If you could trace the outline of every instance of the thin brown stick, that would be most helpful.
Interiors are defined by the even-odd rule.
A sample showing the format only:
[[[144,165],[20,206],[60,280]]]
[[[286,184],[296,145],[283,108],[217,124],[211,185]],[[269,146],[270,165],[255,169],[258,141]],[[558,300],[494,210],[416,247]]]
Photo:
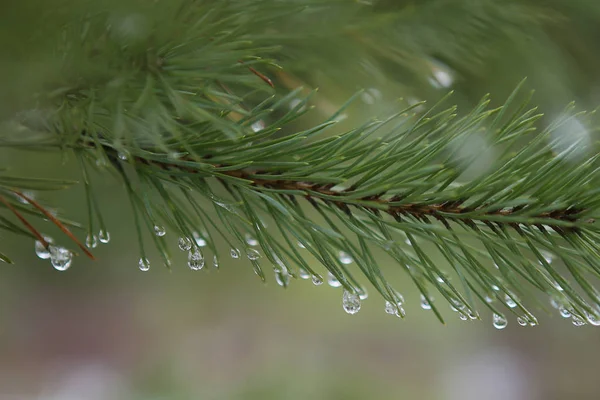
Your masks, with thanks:
[[[26,227],[48,251],[50,243],[46,241],[42,234],[26,220],[24,216],[9,202],[4,197],[0,195],[0,200],[9,210],[15,214],[15,215]]]
[[[52,222],[66,235],[92,260],[96,260],[92,253],[72,234],[70,230],[45,208],[34,200],[25,195],[21,192],[17,190],[13,189],[11,191],[23,199],[36,208],[41,212]]]

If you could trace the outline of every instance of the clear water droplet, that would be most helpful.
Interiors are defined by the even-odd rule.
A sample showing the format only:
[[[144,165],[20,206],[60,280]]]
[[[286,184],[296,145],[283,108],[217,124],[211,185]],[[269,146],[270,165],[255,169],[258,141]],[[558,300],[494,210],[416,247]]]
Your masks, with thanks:
[[[559,310],[561,307],[560,301],[555,298],[551,298],[550,301],[551,306],[555,309]]]
[[[540,253],[544,259],[548,264],[551,264],[554,259],[554,255],[551,253],[547,251],[543,250],[541,250]]]
[[[193,236],[196,243],[199,247],[205,247],[207,244],[206,240],[197,232],[193,232]]]
[[[517,319],[518,324],[521,326],[526,326],[528,325],[528,321],[526,317],[520,316]]]
[[[500,289],[500,287],[496,285],[491,285],[492,290],[497,291],[501,290]]]
[[[219,268],[219,264],[218,259],[216,255],[213,255],[213,267],[215,268]]]
[[[104,230],[100,230],[98,236],[99,241],[104,244],[106,244],[110,242],[110,234],[108,231]]]
[[[150,267],[150,263],[148,259],[146,258],[140,258],[138,262],[138,266],[141,271],[148,271]]]
[[[253,261],[259,259],[261,256],[259,252],[255,249],[249,248],[247,249],[246,250],[246,254],[248,259]]]
[[[65,248],[56,246],[50,246],[50,257],[51,263],[54,268],[59,271],[64,271],[68,269],[71,265],[73,256],[72,252]]]
[[[106,168],[108,165],[108,163],[105,157],[102,156],[96,159],[96,166],[100,168]]]
[[[35,252],[37,256],[41,259],[48,259],[52,256],[51,255],[50,251],[43,246],[42,242],[41,242],[37,240],[35,242]],[[51,237],[47,236],[43,236],[46,241],[50,244],[54,243],[54,241]]]
[[[352,257],[348,254],[343,251],[339,251],[339,253],[338,258],[341,263],[347,265],[352,263],[353,261]]]
[[[315,286],[319,286],[323,284],[323,279],[318,275],[313,275],[312,278],[312,282]]]
[[[89,233],[86,238],[86,246],[91,249],[96,248],[98,244],[98,241],[96,235]]]
[[[129,159],[129,155],[125,152],[118,152],[118,158],[123,161],[127,161]]]
[[[586,319],[588,323],[594,326],[600,326],[600,318],[596,315],[586,312]]]
[[[494,298],[490,296],[486,295],[484,299],[487,303],[492,303],[494,300]]]
[[[586,323],[582,318],[577,315],[573,314],[572,319],[572,324],[575,326],[581,326],[586,325]]]
[[[427,310],[431,310],[431,305],[428,301],[426,297],[423,295],[421,295],[421,302],[420,304],[422,309]]]
[[[356,314],[360,310],[361,306],[361,302],[359,297],[357,294],[344,290],[343,295],[342,304],[344,309],[346,313],[351,314]]]
[[[395,292],[394,295],[397,301],[398,306],[399,305],[403,305],[405,302],[405,300],[402,294],[397,292]]]
[[[438,275],[437,277],[436,275],[436,281],[441,284],[445,283],[445,282],[444,278]]]
[[[180,237],[178,240],[178,246],[181,251],[190,251],[192,247],[192,240],[186,237]]]
[[[30,199],[35,200],[36,195],[35,192],[27,190],[22,192],[23,194],[24,195]],[[23,204],[30,204],[27,200],[20,196],[15,194],[16,200]]]
[[[239,259],[240,255],[240,253],[238,249],[232,248],[230,250],[230,254],[231,258],[235,259]]]
[[[246,243],[250,246],[256,246],[259,244],[257,240],[250,235],[251,234],[246,233],[245,235],[245,239]]]
[[[510,295],[506,294],[504,296],[505,304],[510,308],[514,308],[518,305],[517,304]]]
[[[306,280],[310,278],[311,276],[307,271],[302,268],[299,268],[298,274],[300,278]]]
[[[462,301],[457,298],[451,298],[450,301],[450,308],[454,311],[461,311],[465,309],[467,307],[466,306]]]
[[[467,321],[469,318],[466,313],[460,312],[458,313],[460,320],[465,321]]]
[[[497,329],[502,329],[506,328],[507,324],[507,320],[503,315],[497,314],[493,314],[493,326]]]
[[[189,251],[188,256],[188,266],[190,269],[195,271],[200,270],[204,267],[205,263],[205,260],[203,255],[201,251],[197,248],[194,248]]]
[[[252,128],[253,132],[258,132],[265,129],[265,122],[262,120],[258,120],[251,125],[251,130]]]
[[[155,225],[154,228],[155,235],[161,237],[165,235],[166,233],[166,231],[164,227],[159,225]]]
[[[404,318],[406,315],[405,309],[400,305],[398,305],[398,307],[395,313],[396,316],[400,318]]]
[[[362,288],[357,289],[360,300],[366,300],[368,297],[368,293],[366,289],[361,287]]]
[[[279,269],[275,269],[275,279],[278,285],[285,288],[289,285],[290,279],[290,275],[286,272],[288,271],[283,271]]]
[[[338,279],[330,272],[328,272],[328,277],[327,279],[328,285],[335,288],[340,287],[342,286]]]
[[[562,305],[559,309],[559,314],[560,312],[561,317],[566,318],[570,318],[572,314],[571,313],[569,309],[563,306]]]
[[[298,242],[297,244],[299,248],[304,249],[306,248],[303,243],[302,243],[298,241]]]
[[[385,304],[385,311],[386,313],[391,315],[395,315],[396,311],[396,307],[394,306],[392,302],[386,301]]]

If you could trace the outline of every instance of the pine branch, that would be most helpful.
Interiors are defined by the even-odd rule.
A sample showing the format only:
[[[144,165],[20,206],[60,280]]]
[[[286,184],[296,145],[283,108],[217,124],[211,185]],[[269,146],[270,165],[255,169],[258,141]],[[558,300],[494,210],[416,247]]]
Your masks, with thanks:
[[[140,250],[139,269],[150,270],[144,236],[148,232],[166,267],[172,267],[166,230],[177,235],[179,248],[188,254],[188,267],[203,270],[210,251],[214,267],[219,267],[219,243],[226,243],[234,260],[245,256],[263,281],[270,263],[279,285],[286,287],[295,276],[321,284],[325,278],[310,261],[311,257],[324,267],[329,285],[343,288],[343,307],[349,314],[357,313],[367,295],[360,281],[365,278],[385,300],[385,312],[404,318],[403,298],[385,275],[384,258],[392,259],[420,291],[423,309],[431,309],[442,323],[443,314],[433,296],[435,291],[464,319],[478,319],[481,306],[491,311],[496,328],[506,327],[506,311],[516,315],[521,325],[537,325],[533,310],[543,308],[530,293],[543,293],[576,324],[600,324],[600,294],[597,289],[600,230],[594,222],[600,203],[597,144],[591,140],[594,113],[576,113],[571,104],[557,120],[546,125],[517,89],[502,107],[490,108],[487,96],[468,113],[460,116],[454,107],[443,109],[441,103],[423,113],[419,102],[381,121],[376,119],[343,132],[335,127],[352,104],[351,100],[323,122],[302,130],[297,119],[307,113],[312,94],[303,99],[297,80],[311,81],[314,62],[325,63],[320,56],[302,57],[315,38],[324,42],[328,32],[353,61],[373,54],[407,71],[425,71],[419,80],[431,80],[432,62],[423,44],[392,47],[401,34],[395,25],[408,16],[403,6],[390,13],[384,1],[371,8],[343,1],[275,1],[267,0],[212,2],[181,0],[150,10],[136,3],[140,13],[125,16],[77,7],[49,11],[58,33],[40,41],[54,40],[51,73],[12,106],[19,111],[0,135],[0,147],[59,153],[79,160],[88,211],[87,248],[110,239],[88,170],[111,173],[125,185]],[[69,183],[19,178],[0,174],[0,201],[26,228],[0,217],[0,228],[38,240],[38,254],[62,271],[71,265],[71,251],[52,244],[25,219],[26,214],[49,219],[90,257],[94,258],[59,218],[24,193],[23,189],[59,189]],[[544,18],[537,15],[538,8],[512,4],[524,13],[514,32],[543,31]],[[466,42],[474,26],[455,21],[430,27],[434,33],[451,31]],[[463,57],[467,44],[446,54],[443,41],[433,41],[431,47],[459,66],[452,56],[472,64],[482,56]],[[487,20],[502,7],[490,1],[482,9],[467,8],[470,22]],[[277,73],[279,60],[299,62],[294,74]],[[306,20],[326,13],[336,19],[314,20],[315,32],[305,32]],[[445,5],[433,4],[418,9],[424,15]],[[16,194],[29,205],[20,204],[8,195]],[[485,40],[491,33],[486,27],[485,34],[471,40]],[[429,31],[420,38],[438,37]]]

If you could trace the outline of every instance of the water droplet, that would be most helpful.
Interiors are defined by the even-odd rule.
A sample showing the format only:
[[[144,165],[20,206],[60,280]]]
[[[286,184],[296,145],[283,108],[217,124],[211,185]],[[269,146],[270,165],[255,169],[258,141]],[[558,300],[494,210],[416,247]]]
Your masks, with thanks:
[[[586,312],[586,318],[588,322],[589,323],[594,326],[600,326],[600,320],[598,316],[590,313]]]
[[[195,271],[199,270],[203,268],[205,264],[205,260],[203,255],[201,251],[197,248],[196,248],[189,250],[188,257],[188,264],[189,268]]]
[[[104,168],[108,166],[108,163],[105,157],[102,156],[96,159],[96,166],[100,168]]]
[[[357,289],[360,300],[366,300],[368,297],[368,293],[366,289],[361,287],[362,288]]]
[[[518,305],[517,304],[513,299],[511,296],[512,295],[505,294],[504,298],[505,302],[506,305],[510,308],[514,308]]]
[[[311,277],[309,273],[305,270],[303,268],[299,268],[298,274],[300,278],[305,280],[310,278]]]
[[[547,251],[543,250],[541,250],[540,253],[544,259],[548,264],[551,264],[554,258],[554,255],[551,253]]]
[[[405,309],[400,305],[398,305],[398,307],[395,313],[396,316],[400,318],[404,318],[406,315]]]
[[[67,270],[70,266],[72,262],[72,258],[73,256],[72,252],[65,248],[56,246],[50,246],[50,257],[51,263],[54,268],[59,271],[63,271]]]
[[[127,161],[129,158],[128,154],[125,152],[118,152],[118,158],[123,161]]]
[[[292,110],[299,106],[302,102],[302,100],[296,98],[290,101],[289,106],[290,110]],[[304,112],[306,109],[306,105],[304,104],[296,111],[300,112]]]
[[[313,275],[312,278],[312,282],[315,286],[319,286],[323,284],[323,279],[318,275]]]
[[[249,248],[247,249],[246,250],[246,254],[248,259],[253,261],[259,259],[261,256],[259,252],[255,249]],[[233,258],[233,255],[232,256]]]
[[[560,309],[561,307],[561,305],[559,301],[555,298],[551,298],[550,301],[551,306],[555,309]]]
[[[507,324],[507,320],[503,315],[497,314],[493,314],[493,326],[497,329],[502,329],[506,328]]]
[[[155,225],[154,228],[155,235],[161,237],[165,235],[166,233],[166,231],[164,227],[163,226]]]
[[[328,285],[335,288],[342,286],[338,279],[330,272],[328,272],[328,277],[327,282],[328,280]]]
[[[382,98],[382,94],[381,91],[375,88],[369,88],[364,91],[361,95],[361,100],[365,103],[371,105]]]
[[[494,300],[494,298],[490,296],[486,295],[484,299],[487,303],[492,303]]]
[[[265,129],[265,122],[262,120],[258,120],[251,125],[251,130],[252,128],[253,132],[258,132],[264,129]]]
[[[230,254],[231,258],[235,259],[239,259],[240,255],[240,253],[238,249],[232,248],[230,250]]]
[[[205,247],[207,244],[206,240],[197,232],[193,232],[193,236],[196,243],[199,247]]]
[[[99,241],[104,244],[106,244],[110,242],[110,234],[108,231],[104,230],[100,230],[98,236]]]
[[[467,316],[468,315],[462,312],[460,312],[458,313],[460,320],[465,321],[466,321],[470,318]]]
[[[339,261],[343,264],[348,265],[346,264],[351,264],[353,261],[352,257],[348,254],[342,251],[340,251],[338,257]]]
[[[581,326],[586,325],[586,323],[582,318],[577,315],[573,314],[572,319],[572,324],[575,326]]]
[[[444,278],[438,275],[437,277],[436,275],[436,281],[441,284],[445,283],[445,282]]]
[[[361,306],[361,302],[359,297],[357,294],[344,290],[343,295],[342,304],[345,311],[349,314],[356,314],[360,310]]]
[[[28,197],[30,199],[35,200],[36,195],[35,192],[27,190],[22,192],[24,196]],[[15,194],[16,199],[21,203],[24,204],[30,204],[27,200],[20,196]]]
[[[298,242],[297,244],[299,248],[304,249],[306,248],[303,243],[302,243],[298,241]]]
[[[37,256],[41,259],[49,259],[51,256],[50,251],[45,248],[42,243],[42,242],[36,240],[35,243],[35,252]],[[51,237],[47,236],[43,236],[46,241],[51,244],[55,242],[54,241]]]
[[[144,272],[149,270],[150,266],[150,263],[148,259],[146,258],[140,258],[138,262],[139,269]]]
[[[251,234],[246,233],[245,235],[245,239],[246,243],[250,246],[256,246],[259,244],[257,240],[250,235]]]
[[[386,301],[385,304],[385,311],[386,313],[394,316],[397,310],[393,303]]]
[[[462,301],[457,298],[451,298],[450,301],[450,308],[454,311],[460,311],[465,309],[467,307],[466,306]]]
[[[398,306],[399,305],[403,305],[405,301],[405,300],[402,294],[395,292],[394,295],[397,301]]]
[[[288,286],[290,281],[290,275],[286,272],[288,271],[283,271],[279,269],[278,269],[276,270],[275,271],[275,279],[278,285],[284,287],[284,288]]]
[[[570,318],[572,314],[571,314],[570,310],[563,306],[560,308],[559,309],[560,315],[564,318]]]
[[[492,290],[497,291],[501,290],[500,289],[500,287],[496,285],[491,285]]]
[[[89,233],[86,238],[86,246],[91,249],[94,248],[96,248],[98,244],[98,241],[96,235]]]
[[[431,305],[428,301],[426,297],[423,295],[421,295],[421,308],[425,310],[431,310]]]
[[[178,240],[178,246],[181,251],[190,251],[192,247],[192,242],[189,238],[185,237],[180,237]]]
[[[517,321],[520,326],[526,326],[528,325],[528,321],[526,317],[521,316],[517,318]]]

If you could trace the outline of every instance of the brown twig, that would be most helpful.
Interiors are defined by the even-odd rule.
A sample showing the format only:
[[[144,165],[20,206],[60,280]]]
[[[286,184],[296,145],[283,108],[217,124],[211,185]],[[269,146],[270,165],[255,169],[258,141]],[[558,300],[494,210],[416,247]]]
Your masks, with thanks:
[[[18,190],[12,189],[11,191],[15,194],[23,199],[36,208],[43,214],[53,223],[66,235],[92,260],[96,260],[92,253],[71,233],[71,231],[44,207]]]
[[[403,216],[411,216],[421,220],[426,220],[431,217],[441,221],[450,218],[456,218],[467,224],[471,224],[475,220],[488,221],[485,216],[508,216],[518,212],[521,208],[505,209],[487,212],[479,216],[465,217],[460,215],[478,210],[462,205],[466,201],[460,199],[451,201],[447,201],[437,204],[404,204],[400,205],[392,204],[401,201],[402,196],[385,197],[385,193],[374,195],[353,200],[376,203],[386,207],[383,210],[379,207],[366,204],[357,205],[357,207],[374,212],[385,212],[397,220],[401,220]],[[335,191],[330,189],[335,185],[279,179],[274,176],[272,180],[256,178],[255,175],[260,174],[264,175],[264,172],[243,169],[220,172],[221,174],[250,181],[254,186],[272,189],[303,191],[306,193],[304,197],[309,200],[319,199],[325,203],[334,205],[347,214],[351,212],[349,203],[343,197],[357,188],[351,188],[345,191]],[[572,208],[559,209],[533,216],[532,218],[575,223],[579,220],[578,215],[586,210]],[[159,161],[151,161],[137,156],[134,160],[147,165],[153,165],[165,170],[177,169],[192,173],[196,171],[192,168]],[[557,232],[573,231],[574,227],[566,227],[556,224],[546,223]],[[586,223],[593,223],[593,220],[587,220]],[[213,165],[218,168],[225,165]],[[532,224],[537,226],[541,223],[537,222]],[[187,161],[195,161],[191,159]]]
[[[25,226],[37,239],[48,251],[50,243],[46,241],[42,234],[26,220],[24,216],[9,202],[4,197],[0,195],[0,202],[2,202]]]
[[[262,73],[258,71],[254,68],[250,66],[247,69],[257,76],[266,83],[273,88],[274,88],[274,85],[271,79]],[[244,61],[240,60],[237,61],[241,64],[244,64]]]

